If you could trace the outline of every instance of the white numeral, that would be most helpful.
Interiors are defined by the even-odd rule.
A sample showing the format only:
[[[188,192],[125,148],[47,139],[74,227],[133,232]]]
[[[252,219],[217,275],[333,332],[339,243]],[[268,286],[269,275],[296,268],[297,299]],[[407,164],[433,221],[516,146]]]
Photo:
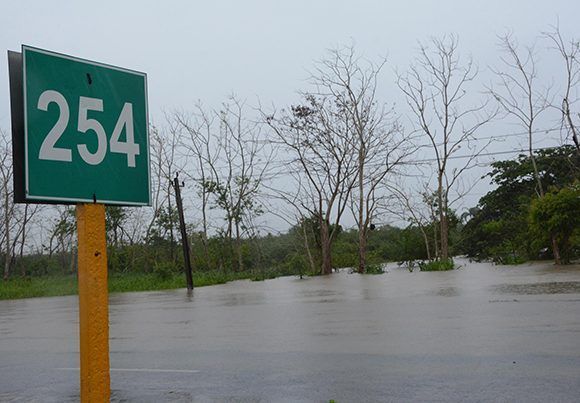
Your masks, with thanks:
[[[110,148],[111,152],[125,154],[127,155],[127,161],[128,167],[135,167],[136,165],[135,156],[140,154],[139,145],[134,142],[133,110],[131,103],[125,103],[123,107],[120,115],[112,134],[110,142]],[[120,138],[124,126],[125,127],[126,141],[122,142]]]
[[[85,97],[79,97],[78,131],[85,134],[88,130],[92,130],[96,133],[98,144],[97,149],[94,154],[90,152],[86,144],[77,145],[79,153],[84,161],[91,165],[97,165],[101,163],[105,157],[107,149],[107,137],[103,127],[96,119],[89,119],[87,115],[88,111],[94,111],[103,112],[103,101],[100,99]]]
[[[56,147],[55,145],[64,132],[68,123],[70,115],[69,107],[63,95],[56,91],[52,90],[45,90],[38,99],[37,109],[47,112],[49,103],[56,103],[59,108],[59,117],[57,121],[46,137],[41,145],[39,155],[39,159],[44,160],[49,160],[71,162],[72,160],[72,154],[70,149],[60,148]]]

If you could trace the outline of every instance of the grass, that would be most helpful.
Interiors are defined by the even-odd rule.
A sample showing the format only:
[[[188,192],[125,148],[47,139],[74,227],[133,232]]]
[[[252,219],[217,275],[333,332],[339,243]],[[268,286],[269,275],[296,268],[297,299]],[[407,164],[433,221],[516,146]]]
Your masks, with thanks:
[[[7,281],[0,281],[0,300],[71,295],[76,295],[78,291],[76,275],[55,275],[49,276],[24,278],[20,277],[11,278]],[[142,291],[150,291],[185,288],[185,277],[183,273],[176,273],[164,276],[156,274],[136,273],[127,273],[121,274],[111,273],[108,280],[110,293]],[[199,287],[226,283],[230,281],[254,278],[255,274],[248,272],[233,273],[213,272],[193,272],[194,287]]]
[[[44,297],[68,295],[77,294],[78,289],[76,276],[66,276],[61,275],[54,276],[27,278],[18,277],[10,279],[7,281],[0,281],[0,300],[7,299],[15,299],[35,297]]]

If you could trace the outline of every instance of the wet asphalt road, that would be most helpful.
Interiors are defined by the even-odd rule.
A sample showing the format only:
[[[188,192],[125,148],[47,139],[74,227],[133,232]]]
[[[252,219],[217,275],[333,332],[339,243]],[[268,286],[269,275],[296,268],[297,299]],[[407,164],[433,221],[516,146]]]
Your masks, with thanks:
[[[110,296],[110,333],[112,401],[124,402],[327,402],[333,398],[337,403],[386,401],[421,402],[532,402],[580,402],[580,264],[558,269],[548,263],[503,267],[462,262],[467,266],[453,272],[423,273],[391,268],[386,275],[364,276],[343,272],[327,277],[300,279],[288,277],[262,282],[245,281],[197,289],[191,297],[182,290],[162,292],[114,294]],[[79,400],[77,297],[0,301],[0,402],[66,402]]]

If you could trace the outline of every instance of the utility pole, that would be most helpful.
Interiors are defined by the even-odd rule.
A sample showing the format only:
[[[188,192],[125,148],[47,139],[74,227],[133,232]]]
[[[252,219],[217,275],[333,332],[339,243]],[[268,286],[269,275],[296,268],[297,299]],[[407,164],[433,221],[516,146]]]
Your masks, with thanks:
[[[180,185],[178,177],[178,173],[176,173],[176,177],[174,178],[173,185],[175,192],[176,202],[178,210],[182,243],[183,249],[187,287],[188,291],[193,290],[192,268],[190,258],[190,252],[184,216],[180,188],[184,185],[183,181]]]
[[[175,264],[176,260],[175,247],[174,224],[173,220],[172,209],[171,197],[169,195],[168,200],[168,211],[170,231],[170,250],[171,264]],[[170,180],[169,185],[170,189],[174,185],[173,181]]]

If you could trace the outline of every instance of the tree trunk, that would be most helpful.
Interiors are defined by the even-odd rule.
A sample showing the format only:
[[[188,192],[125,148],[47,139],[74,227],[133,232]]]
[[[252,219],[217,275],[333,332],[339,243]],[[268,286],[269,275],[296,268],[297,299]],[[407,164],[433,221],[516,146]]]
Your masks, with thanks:
[[[304,243],[305,249],[307,253],[308,258],[312,274],[313,272],[314,274],[316,270],[310,247],[308,243],[308,238],[305,224],[303,221],[302,226]]]
[[[367,238],[367,234],[366,227],[365,229],[364,226],[359,231],[359,263],[358,272],[362,274],[365,272],[366,266],[366,258]]]
[[[236,233],[236,251],[237,261],[238,271],[243,271],[244,267],[243,264],[242,252],[241,247],[241,238],[240,231],[239,222],[236,221],[235,225]]]
[[[430,262],[432,259],[430,249],[429,242],[427,234],[422,226],[420,226],[420,230],[422,234],[424,240],[426,251],[427,257]]]
[[[331,245],[331,241],[329,231],[329,226],[327,222],[321,219],[321,226],[320,230],[321,234],[321,249],[322,261],[321,274],[327,275],[332,273],[332,266]]]
[[[231,271],[235,271],[236,264],[235,261],[235,250],[233,238],[233,224],[232,219],[228,218],[228,223],[226,235],[226,241],[228,244],[229,251],[229,255],[228,257],[230,261],[230,267]],[[228,217],[230,217],[231,215],[228,211],[227,213]],[[224,263],[224,269],[226,266],[224,261]]]
[[[366,223],[364,217],[364,166],[365,149],[362,137],[360,135],[360,146],[358,158],[358,162],[359,166],[358,173],[359,206],[358,210],[359,248],[359,259],[358,272],[362,274],[365,272],[366,264]]]
[[[437,191],[439,213],[440,229],[440,239],[441,245],[440,249],[441,255],[441,260],[448,260],[448,234],[447,211],[447,205],[446,200],[443,194],[443,173],[444,172],[440,171],[438,181],[438,193]]]
[[[554,257],[555,264],[557,265],[561,265],[562,263],[559,247],[557,243],[556,237],[553,235],[551,235],[552,248]]]
[[[441,260],[446,261],[449,257],[448,234],[448,218],[446,214],[442,214],[440,217],[441,221],[441,232],[440,236],[441,240]]]
[[[207,213],[206,211],[207,205],[205,190],[203,195],[202,193],[202,222],[203,228],[202,239],[202,243],[205,261],[208,269],[210,267],[210,263],[208,247],[208,239],[207,232],[208,234]]]
[[[29,217],[28,216],[28,211],[29,205],[25,203],[24,215],[24,219],[22,225],[21,242],[20,244],[19,257],[21,268],[21,273],[22,277],[26,277],[26,267],[22,262],[24,246],[26,238],[26,228]]]
[[[441,229],[437,227],[433,221],[433,226],[434,246],[434,258],[437,259],[440,257],[440,252],[438,234],[438,230],[440,230]]]

